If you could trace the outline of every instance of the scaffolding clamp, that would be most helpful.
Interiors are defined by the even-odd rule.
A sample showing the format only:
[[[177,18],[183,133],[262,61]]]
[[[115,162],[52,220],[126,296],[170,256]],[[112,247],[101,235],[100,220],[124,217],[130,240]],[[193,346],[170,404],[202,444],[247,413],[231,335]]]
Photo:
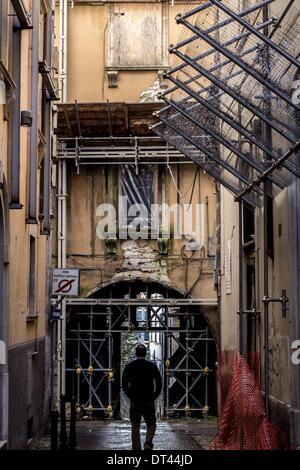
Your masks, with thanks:
[[[282,314],[282,318],[286,318],[287,316],[287,312],[289,309],[288,307],[289,299],[286,294],[286,290],[284,288],[282,291],[282,294],[280,298],[269,298],[268,296],[264,296],[262,299],[263,303],[266,305],[268,305],[270,303],[281,303],[282,309],[281,307]]]
[[[107,410],[108,416],[109,418],[113,418],[113,409],[112,405],[108,405]]]
[[[261,314],[261,311],[256,309],[257,308],[251,308],[253,309],[248,309],[238,310],[237,313],[239,315],[248,315],[257,316]]]
[[[77,175],[81,174],[80,173],[80,148],[78,144],[78,137],[76,137],[75,142],[75,164]]]
[[[114,380],[114,375],[113,370],[109,370],[107,376],[108,374],[108,380],[109,382],[113,382]]]

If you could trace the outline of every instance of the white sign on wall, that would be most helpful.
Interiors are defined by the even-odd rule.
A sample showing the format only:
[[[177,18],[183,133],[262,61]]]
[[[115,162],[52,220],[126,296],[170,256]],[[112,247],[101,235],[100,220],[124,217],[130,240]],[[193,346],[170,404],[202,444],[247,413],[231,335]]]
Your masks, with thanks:
[[[79,291],[80,271],[77,269],[53,269],[52,295],[79,296]]]
[[[6,88],[5,83],[4,81],[0,79],[0,103],[1,105],[5,105],[6,103]]]
[[[226,244],[225,255],[225,291],[228,295],[232,293],[232,282],[231,263],[231,240],[228,240]]]
[[[6,363],[6,346],[4,341],[2,340],[0,340],[0,365],[5,365]]]

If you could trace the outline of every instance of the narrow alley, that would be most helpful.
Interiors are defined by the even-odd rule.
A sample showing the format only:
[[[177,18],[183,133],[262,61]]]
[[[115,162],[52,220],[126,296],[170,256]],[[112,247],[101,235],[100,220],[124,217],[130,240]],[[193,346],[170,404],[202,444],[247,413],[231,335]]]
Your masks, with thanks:
[[[197,451],[292,451],[300,448],[300,162],[300,0],[0,0],[0,450]]]
[[[217,434],[217,423],[216,419],[204,420],[184,420],[158,421],[154,442],[154,447],[155,451],[164,450],[209,450],[209,446],[213,441]],[[77,450],[88,450],[121,451],[130,449],[131,445],[131,438],[130,421],[126,420],[120,422],[110,421],[91,421],[81,422],[77,424]],[[51,445],[49,435],[42,438],[34,439],[30,445],[30,450],[49,450]],[[145,435],[146,431],[146,426],[142,424],[141,431],[142,439]]]

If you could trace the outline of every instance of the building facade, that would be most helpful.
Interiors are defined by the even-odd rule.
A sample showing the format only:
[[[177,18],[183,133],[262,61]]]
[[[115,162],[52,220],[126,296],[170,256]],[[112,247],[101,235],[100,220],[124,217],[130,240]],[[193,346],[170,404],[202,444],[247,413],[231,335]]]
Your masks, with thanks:
[[[50,379],[49,290],[50,242],[51,224],[49,198],[51,158],[51,101],[56,98],[50,71],[53,28],[53,10],[51,1],[13,1],[3,0],[0,5],[0,156],[1,173],[0,190],[1,195],[0,236],[1,240],[0,247],[0,328],[1,350],[0,373],[0,441],[12,449],[26,448],[28,440],[44,431],[49,412]]]
[[[266,412],[272,421],[285,431],[289,438],[291,447],[296,448],[300,443],[299,402],[299,365],[292,359],[296,349],[295,342],[299,337],[299,241],[297,236],[299,224],[299,178],[290,174],[285,188],[280,190],[273,184],[273,192],[269,187],[263,208],[251,206],[246,202],[238,204],[223,186],[221,190],[221,270],[220,274],[221,286],[220,308],[221,316],[221,351],[238,350],[249,357],[254,354],[259,355],[261,371],[259,384],[264,394],[266,408]],[[271,123],[276,129],[261,121],[258,129],[253,121],[251,131],[256,138],[262,137],[267,145],[280,155],[284,154],[299,137],[299,113],[290,105],[285,107],[280,101],[270,99],[271,104],[266,105],[267,99],[260,103],[260,110],[269,105],[268,115],[272,117]],[[261,12],[261,22],[281,18],[281,31],[275,26],[268,26],[262,31],[281,43],[281,35],[285,29],[291,32],[288,42],[283,47],[292,55],[297,56],[294,46],[299,38],[299,4],[294,1],[291,9],[283,8],[279,1]],[[285,89],[291,101],[297,76],[296,70],[277,65],[277,69],[270,49],[271,63],[270,82],[277,72],[279,78],[274,82]],[[276,123],[280,129],[283,117],[282,109],[290,115],[289,140],[280,135]],[[297,169],[298,153],[286,161]],[[286,169],[281,167],[281,175],[273,171],[273,176],[284,179]],[[253,158],[259,161],[262,157],[251,148]],[[249,6],[243,3],[240,10]],[[244,150],[247,154],[247,144],[240,144],[245,145]],[[267,392],[269,399],[265,398]]]
[[[59,198],[56,215],[57,225],[57,238],[54,249],[53,267],[80,269],[80,297],[62,300],[62,318],[57,323],[55,344],[62,345],[56,356],[54,387],[57,397],[62,390],[68,397],[75,396],[81,413],[115,418],[122,416],[121,373],[128,348],[139,340],[148,344],[151,358],[162,362],[164,389],[160,415],[201,415],[216,412],[215,365],[218,336],[217,299],[215,287],[216,233],[216,209],[218,194],[213,179],[155,135],[149,127],[157,123],[154,114],[162,106],[158,94],[166,85],[161,75],[169,66],[168,44],[177,41],[180,31],[174,20],[176,14],[187,6],[185,2],[102,2],[76,1],[71,4],[61,1],[56,7],[56,44],[60,67],[59,84],[62,101],[57,107],[57,191]],[[129,213],[136,206],[148,213]],[[156,205],[160,214],[157,221],[152,208]],[[160,212],[170,210],[168,216],[162,221]],[[137,237],[130,230],[138,224]],[[141,311],[146,315],[141,321],[139,317]]]

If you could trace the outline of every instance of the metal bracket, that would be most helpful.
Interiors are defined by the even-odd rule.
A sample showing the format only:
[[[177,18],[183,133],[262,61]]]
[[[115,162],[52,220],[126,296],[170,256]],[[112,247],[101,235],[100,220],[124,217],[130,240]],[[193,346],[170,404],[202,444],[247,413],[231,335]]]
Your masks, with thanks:
[[[273,298],[273,299],[266,296],[263,297],[262,300],[264,304],[275,303],[281,303],[282,305],[282,318],[286,318],[287,314],[287,312],[289,309],[287,306],[288,302],[289,304],[289,299],[286,295],[286,291],[284,288],[282,291],[282,296],[279,298]]]
[[[237,312],[238,315],[251,315],[255,316],[255,317],[260,315],[261,313],[261,311],[254,308],[253,309],[239,310]]]
[[[75,143],[75,162],[76,172],[78,176],[80,173],[80,148],[78,144],[78,139],[76,136]]]
[[[116,69],[115,71],[107,70],[107,72],[108,84],[109,88],[117,88],[118,86],[118,72]]]

